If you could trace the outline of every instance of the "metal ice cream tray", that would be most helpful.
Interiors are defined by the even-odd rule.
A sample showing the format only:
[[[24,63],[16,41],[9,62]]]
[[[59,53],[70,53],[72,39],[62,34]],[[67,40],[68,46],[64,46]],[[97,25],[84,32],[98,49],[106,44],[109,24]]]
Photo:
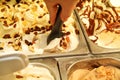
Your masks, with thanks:
[[[62,58],[59,59],[59,64],[61,76],[62,80],[69,80],[70,75],[76,70],[79,69],[92,69],[96,68],[100,66],[113,66],[117,68],[120,68],[120,55],[119,58],[115,58],[115,56],[113,57],[97,56],[81,56],[83,57],[78,56],[76,57]]]
[[[80,18],[77,10],[75,10],[76,15],[78,19],[80,27],[82,31],[86,41],[88,45],[88,47],[90,51],[91,54],[100,54],[109,53],[107,54],[114,53],[119,53],[120,51],[120,49],[118,48],[107,48],[100,46],[99,46],[91,40],[90,40],[86,30],[85,29],[85,25],[84,27],[83,23]],[[109,34],[108,36],[110,36]]]

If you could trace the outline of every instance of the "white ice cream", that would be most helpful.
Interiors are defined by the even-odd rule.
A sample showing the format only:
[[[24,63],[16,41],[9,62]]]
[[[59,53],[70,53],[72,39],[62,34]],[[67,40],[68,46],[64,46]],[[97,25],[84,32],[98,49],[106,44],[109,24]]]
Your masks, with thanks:
[[[115,7],[120,7],[120,0],[109,0],[109,2],[110,6]]]
[[[10,51],[17,51],[22,52],[28,54],[43,54],[45,50],[43,49],[47,49],[47,51],[50,52],[48,49],[56,49],[62,52],[72,51],[72,50],[76,49],[79,43],[79,40],[78,35],[80,35],[76,33],[75,20],[71,14],[71,16],[63,25],[62,29],[65,34],[64,36],[60,38],[60,40],[56,46],[50,45],[47,46],[47,38],[49,34],[52,27],[49,20],[49,14],[46,6],[43,0],[33,0],[35,1],[29,0],[21,0],[21,2],[16,4],[14,0],[8,1],[9,2],[2,0],[0,2],[0,53],[6,52],[4,53],[6,53]],[[52,42],[55,43],[55,40]],[[69,42],[67,41],[69,38]],[[64,38],[66,39],[63,39]]]
[[[44,67],[40,66],[28,65],[30,66],[28,66],[24,69],[18,72],[16,72],[13,74],[17,77],[16,78],[15,80],[55,80],[54,77],[48,69]]]

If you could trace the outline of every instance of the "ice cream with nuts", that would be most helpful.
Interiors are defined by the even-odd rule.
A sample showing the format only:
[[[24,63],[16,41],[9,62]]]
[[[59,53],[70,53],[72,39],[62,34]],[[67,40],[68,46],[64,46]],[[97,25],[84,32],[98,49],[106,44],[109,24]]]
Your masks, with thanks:
[[[99,46],[106,48],[120,48],[120,43],[119,45],[120,37],[120,1],[118,0],[80,0],[81,4],[82,5],[77,8],[77,10],[78,10],[81,21],[83,23],[84,27],[85,28],[90,40],[91,40],[96,44]]]
[[[64,34],[64,36],[60,38],[59,39],[56,44],[56,39],[53,41],[51,42],[55,44],[56,45],[51,44],[47,45],[47,37],[49,34],[53,26],[50,24],[49,17],[49,13],[45,4],[43,0],[21,0],[17,2],[16,1],[18,0],[1,0],[0,3],[0,53],[6,53],[11,51],[11,52],[15,51],[19,52],[23,52],[27,54],[42,54],[45,52],[43,51],[52,52],[57,52],[55,51],[66,52],[71,51],[77,48],[77,47],[79,43],[79,37],[78,39],[79,32],[75,24],[75,20],[71,14],[71,16],[62,26],[62,31]]]
[[[87,69],[79,69],[73,72],[69,78],[69,80],[119,80],[120,78],[119,73],[120,75],[120,70],[118,68],[111,66],[100,66],[97,68],[95,68],[91,70]]]

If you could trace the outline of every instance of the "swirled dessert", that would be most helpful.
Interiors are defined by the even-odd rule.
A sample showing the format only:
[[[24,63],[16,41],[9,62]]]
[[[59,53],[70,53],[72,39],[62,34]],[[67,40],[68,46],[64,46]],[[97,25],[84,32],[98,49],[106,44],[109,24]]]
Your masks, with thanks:
[[[114,0],[116,1],[112,0],[80,0],[81,4],[77,9],[78,10],[81,21],[83,23],[84,27],[85,28],[89,38],[91,40],[96,44],[99,46],[106,48],[120,48],[120,43],[119,45],[120,41],[120,0]]]

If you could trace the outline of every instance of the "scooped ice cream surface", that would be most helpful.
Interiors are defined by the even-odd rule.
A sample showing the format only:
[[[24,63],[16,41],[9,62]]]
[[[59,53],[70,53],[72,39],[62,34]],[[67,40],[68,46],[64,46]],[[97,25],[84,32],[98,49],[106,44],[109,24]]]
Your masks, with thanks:
[[[16,78],[15,80],[55,80],[54,77],[48,69],[44,67],[40,66],[28,65],[26,68],[18,72],[16,72],[13,74],[17,77]]]
[[[111,7],[120,7],[120,0],[109,0],[109,3]]]
[[[119,73],[120,75],[120,70],[118,68],[111,66],[100,66],[97,68],[92,69],[94,70],[80,69],[79,69],[73,72],[69,78],[69,80],[120,80],[120,76]]]
[[[45,4],[43,0],[20,0],[20,2],[19,3],[15,2],[17,0],[0,0],[0,53],[14,52],[15,51],[24,53],[29,54],[42,54],[44,53],[44,49],[47,49],[48,52],[51,52],[46,48],[47,46],[47,37],[49,34],[53,26],[50,24],[49,17],[49,13]],[[62,31],[64,34],[64,36],[60,38],[60,40],[56,46],[55,46],[51,48],[55,50],[55,53],[57,49],[58,50],[62,52],[70,51],[76,49],[79,43],[79,37],[78,39],[79,32],[75,25],[75,20],[73,17],[73,13],[68,20],[62,25]],[[72,47],[73,45],[74,43],[74,47]],[[74,39],[75,41],[71,40]],[[54,43],[57,41],[53,40],[55,41]],[[51,49],[50,46],[49,49]]]

